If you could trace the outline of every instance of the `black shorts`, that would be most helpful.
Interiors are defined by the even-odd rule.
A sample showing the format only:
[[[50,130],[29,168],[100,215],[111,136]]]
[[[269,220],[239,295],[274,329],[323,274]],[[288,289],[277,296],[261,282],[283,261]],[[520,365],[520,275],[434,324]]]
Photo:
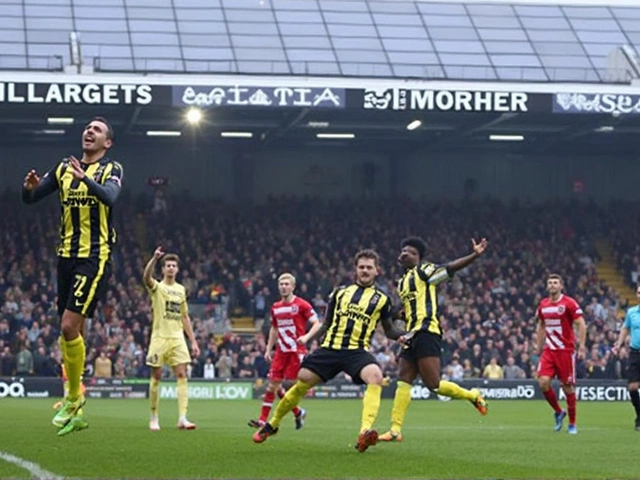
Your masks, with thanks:
[[[102,261],[92,258],[69,258],[59,257],[57,271],[58,293],[58,312],[61,317],[65,309],[89,317],[93,315],[98,300],[104,295],[111,272],[111,266],[109,261]]]
[[[400,354],[400,357],[412,363],[416,363],[418,359],[426,357],[441,357],[441,348],[442,339],[441,335],[436,334],[426,331],[417,331],[407,344],[404,345]]]
[[[640,352],[635,351],[631,351],[629,358],[629,362],[626,371],[626,377],[629,383],[636,383],[640,382]]]
[[[339,373],[343,371],[351,377],[356,384],[363,384],[360,373],[366,365],[374,364],[378,365],[377,361],[369,352],[360,349],[354,350],[336,350],[324,348],[319,348],[303,360],[300,368],[308,369],[316,374],[325,382],[333,378]]]

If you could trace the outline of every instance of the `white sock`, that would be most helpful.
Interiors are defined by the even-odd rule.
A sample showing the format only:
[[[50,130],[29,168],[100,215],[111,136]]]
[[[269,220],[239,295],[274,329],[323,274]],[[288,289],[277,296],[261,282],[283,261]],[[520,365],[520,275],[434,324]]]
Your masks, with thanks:
[[[187,421],[187,419],[185,415],[181,415],[179,418],[179,423],[183,423]]]

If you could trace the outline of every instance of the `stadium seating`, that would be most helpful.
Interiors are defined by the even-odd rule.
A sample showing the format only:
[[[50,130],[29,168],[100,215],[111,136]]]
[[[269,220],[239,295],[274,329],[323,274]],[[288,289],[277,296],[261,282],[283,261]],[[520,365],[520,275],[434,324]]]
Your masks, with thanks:
[[[490,199],[457,203],[420,203],[405,199],[364,201],[275,198],[260,206],[230,206],[177,197],[168,198],[166,210],[153,212],[146,201],[138,202],[124,196],[119,204],[117,224],[120,233],[108,292],[93,319],[87,322],[85,336],[88,343],[87,374],[92,375],[100,352],[107,352],[113,376],[147,377],[149,373],[144,361],[150,333],[150,305],[140,279],[143,266],[156,243],[181,256],[182,266],[180,278],[190,293],[190,309],[203,354],[191,364],[191,376],[203,376],[205,363],[213,363],[216,376],[236,376],[247,355],[257,375],[264,377],[269,367],[263,357],[269,305],[277,299],[276,275],[289,270],[298,278],[297,292],[313,303],[321,314],[332,287],[350,280],[352,255],[362,247],[374,247],[383,257],[379,285],[397,301],[393,281],[401,274],[395,259],[402,236],[418,233],[428,241],[430,260],[443,262],[469,252],[471,237],[487,236],[491,243],[489,253],[438,291],[442,322],[445,328],[443,370],[446,374],[454,356],[464,365],[464,376],[479,376],[493,356],[505,367],[510,356],[528,378],[535,369],[535,306],[544,294],[544,274],[554,271],[565,277],[567,289],[584,307],[589,330],[589,354],[577,366],[581,377],[598,376],[619,377],[625,360],[614,360],[609,351],[619,326],[618,311],[627,302],[597,277],[596,266],[599,256],[595,246],[611,219],[622,218],[629,206],[613,205],[608,211],[589,204],[555,202],[541,205],[503,204]],[[22,208],[16,195],[6,195],[1,199],[0,276],[0,365],[3,375],[15,374],[20,347],[25,344],[34,364],[25,374],[54,375],[60,360],[55,302],[55,207],[49,203],[33,209]],[[623,231],[614,230],[612,246],[616,259],[629,278],[639,262],[633,223]],[[388,376],[396,374],[396,346],[377,332],[371,348]],[[258,329],[254,334],[232,332],[231,316],[253,318]],[[131,218],[145,225],[133,231]]]

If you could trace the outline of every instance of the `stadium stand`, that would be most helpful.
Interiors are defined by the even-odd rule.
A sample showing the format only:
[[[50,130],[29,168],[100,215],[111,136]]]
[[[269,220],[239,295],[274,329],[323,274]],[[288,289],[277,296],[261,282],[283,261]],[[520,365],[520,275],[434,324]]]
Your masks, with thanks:
[[[624,205],[605,210],[588,203],[504,204],[497,201],[421,203],[405,200],[352,201],[339,222],[332,221],[342,202],[278,197],[261,206],[212,204],[179,196],[169,198],[166,212],[153,212],[151,200],[136,203],[127,198],[119,215],[120,240],[109,290],[94,319],[87,322],[87,373],[92,375],[102,351],[111,362],[109,373],[115,377],[148,377],[144,360],[149,338],[150,316],[149,303],[140,279],[144,262],[154,247],[148,236],[134,233],[132,224],[121,219],[135,217],[145,230],[154,231],[153,240],[182,255],[181,280],[189,289],[191,310],[202,353],[192,364],[191,376],[203,377],[205,364],[213,365],[215,377],[238,377],[242,366],[247,362],[251,373],[264,378],[269,368],[263,357],[270,304],[277,299],[276,275],[291,270],[298,278],[298,293],[313,303],[321,315],[330,289],[350,279],[352,254],[361,247],[375,247],[383,256],[383,272],[378,283],[396,299],[394,281],[400,273],[395,261],[401,236],[411,233],[421,234],[429,241],[429,258],[443,262],[469,250],[469,238],[487,233],[493,247],[483,260],[462,273],[438,293],[444,327],[444,373],[448,375],[454,358],[467,366],[465,376],[479,376],[494,356],[502,367],[512,363],[530,378],[538,361],[533,352],[535,329],[535,307],[544,293],[544,275],[554,270],[566,277],[567,289],[584,307],[589,327],[589,356],[578,363],[580,377],[621,377],[620,362],[609,353],[619,327],[618,310],[627,304],[620,294],[598,278],[596,268],[600,255],[594,246],[615,211],[624,216]],[[15,195],[6,194],[2,201],[2,225],[0,279],[0,348],[3,374],[15,373],[25,361],[31,366],[26,374],[54,375],[60,359],[57,343],[53,248],[56,240],[50,205],[25,213]],[[395,375],[396,349],[381,333],[376,334],[372,349],[388,376]],[[256,328],[234,331],[232,318],[251,318]],[[30,355],[20,351],[23,345],[34,359],[20,360]],[[373,227],[374,220],[385,229]],[[614,248],[623,248],[614,240]]]

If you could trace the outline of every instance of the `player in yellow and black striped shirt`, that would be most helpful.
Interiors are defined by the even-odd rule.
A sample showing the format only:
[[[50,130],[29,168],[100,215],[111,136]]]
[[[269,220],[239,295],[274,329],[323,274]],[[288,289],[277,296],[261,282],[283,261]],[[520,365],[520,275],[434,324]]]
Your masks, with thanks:
[[[473,253],[443,265],[438,265],[424,261],[427,248],[424,240],[416,236],[402,240],[399,261],[405,271],[398,284],[398,292],[401,297],[407,329],[411,338],[404,346],[399,361],[399,374],[392,412],[392,425],[390,431],[380,436],[380,441],[402,441],[401,430],[406,412],[411,399],[411,388],[418,375],[429,389],[437,394],[453,398],[469,400],[484,416],[487,412],[487,405],[477,389],[467,390],[452,382],[440,379],[441,371],[441,340],[442,332],[438,316],[438,304],[436,286],[440,283],[449,279],[456,272],[471,264],[486,250],[488,243],[484,237],[478,244],[472,239]]]
[[[389,297],[375,286],[375,280],[378,273],[378,254],[372,250],[363,250],[355,256],[356,282],[348,286],[341,287],[332,293],[323,325],[316,337],[326,331],[326,336],[320,347],[302,362],[297,382],[280,401],[273,417],[253,437],[254,442],[259,443],[264,442],[268,437],[277,433],[281,419],[297,405],[307,392],[311,388],[319,383],[328,381],[344,370],[357,384],[368,384],[363,399],[362,423],[356,447],[361,453],[377,442],[378,434],[372,427],[377,416],[380,404],[383,376],[380,366],[368,350],[371,338],[379,321],[381,323],[387,336],[393,340],[404,341],[404,332],[397,329],[393,323],[391,303]]]
[[[81,161],[72,156],[63,160],[40,179],[35,170],[28,171],[23,183],[22,198],[26,204],[33,204],[58,190],[61,207],[60,242],[57,250],[58,258],[58,312],[61,318],[61,349],[68,376],[69,390],[66,400],[51,423],[60,428],[59,436],[88,427],[80,411],[85,401],[80,389],[85,360],[85,348],[82,334],[85,317],[92,316],[98,299],[102,296],[110,274],[110,261],[112,246],[115,241],[115,233],[112,223],[112,208],[120,193],[123,172],[120,164],[107,158],[107,153],[113,142],[113,130],[104,118],[96,117],[85,127],[82,137],[83,155]]]

